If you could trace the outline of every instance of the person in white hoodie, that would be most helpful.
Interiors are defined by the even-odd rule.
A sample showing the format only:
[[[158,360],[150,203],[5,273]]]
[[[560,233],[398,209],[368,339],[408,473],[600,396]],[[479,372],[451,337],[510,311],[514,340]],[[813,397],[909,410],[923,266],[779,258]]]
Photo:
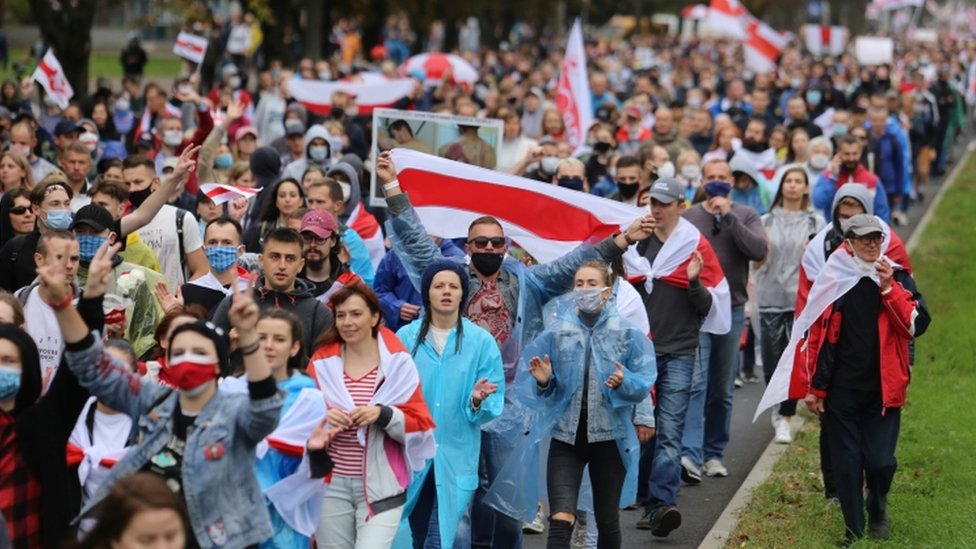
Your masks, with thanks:
[[[332,154],[328,131],[321,125],[311,125],[305,134],[304,143],[305,157],[288,164],[282,174],[282,178],[293,178],[300,182],[304,173],[310,165],[317,165],[327,172],[332,162]]]

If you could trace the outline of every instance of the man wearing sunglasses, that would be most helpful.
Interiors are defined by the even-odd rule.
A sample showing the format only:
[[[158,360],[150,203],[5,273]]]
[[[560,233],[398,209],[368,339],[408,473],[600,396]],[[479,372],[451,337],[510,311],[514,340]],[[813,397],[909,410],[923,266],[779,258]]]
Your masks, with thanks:
[[[570,290],[576,268],[587,260],[598,260],[608,263],[622,254],[630,245],[648,238],[654,229],[653,217],[647,215],[634,221],[627,229],[589,248],[576,250],[551,263],[527,267],[513,258],[506,258],[508,240],[500,223],[496,218],[485,216],[474,220],[469,227],[465,251],[471,258],[470,268],[469,299],[463,313],[468,319],[489,331],[495,339],[502,353],[507,383],[513,380],[519,351],[542,330],[542,307],[549,300]],[[482,502],[485,493],[512,451],[517,433],[510,428],[520,423],[520,405],[508,393],[502,417],[486,425],[482,431],[482,469],[478,472],[481,478],[472,513],[472,547],[492,547],[521,548],[521,521],[496,512]],[[418,287],[419,275],[425,267],[443,256],[420,222],[406,194],[402,192],[396,180],[396,171],[389,152],[380,155],[376,165],[376,174],[385,191],[390,215],[388,221],[395,250]],[[584,166],[577,160],[578,170],[556,171],[558,176],[583,178]],[[562,168],[574,168],[573,164],[563,160]]]

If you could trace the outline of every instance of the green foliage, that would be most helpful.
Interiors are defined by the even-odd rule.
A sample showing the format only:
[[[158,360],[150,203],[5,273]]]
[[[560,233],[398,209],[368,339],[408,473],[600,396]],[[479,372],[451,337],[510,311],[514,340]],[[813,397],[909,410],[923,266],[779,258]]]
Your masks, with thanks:
[[[928,332],[919,339],[908,404],[903,410],[901,430],[897,453],[899,465],[888,504],[893,526],[892,540],[881,543],[865,540],[853,546],[859,548],[906,548],[976,547],[972,534],[971,510],[976,504],[976,469],[973,465],[973,453],[976,448],[972,396],[976,391],[976,379],[972,374],[972,358],[976,352],[976,336],[971,328],[976,322],[976,275],[970,267],[976,254],[976,226],[972,222],[972,213],[976,208],[976,157],[970,157],[966,167],[938,207],[933,222],[925,229],[920,246],[911,253],[919,288],[927,300],[934,321]],[[794,549],[830,547],[843,538],[843,523],[839,508],[824,501],[819,469],[817,420],[811,418],[774,470],[773,474],[754,493],[726,547],[789,547]]]

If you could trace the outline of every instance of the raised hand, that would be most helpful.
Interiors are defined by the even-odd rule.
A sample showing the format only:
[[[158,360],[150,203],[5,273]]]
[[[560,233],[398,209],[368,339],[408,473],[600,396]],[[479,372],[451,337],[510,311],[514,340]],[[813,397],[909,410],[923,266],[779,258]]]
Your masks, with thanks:
[[[113,267],[113,258],[121,248],[121,243],[115,242],[115,234],[113,233],[106,241],[101,244],[90,263],[88,271],[88,276],[84,292],[86,297],[91,298],[105,295],[110,280]]]
[[[240,197],[228,203],[228,216],[235,220],[239,221],[242,219],[248,208],[249,203],[247,198]]]
[[[246,344],[255,338],[250,337],[255,334],[257,321],[259,313],[258,307],[253,298],[255,278],[252,274],[243,290],[235,289],[232,300],[232,303],[228,311],[228,316],[231,326],[237,329],[239,335],[239,339]]]
[[[179,183],[185,181],[186,177],[196,169],[197,162],[194,158],[201,148],[200,145],[186,147],[180,156],[177,165],[174,170],[169,176]]]
[[[615,369],[614,373],[609,376],[605,382],[605,385],[609,388],[613,390],[617,389],[622,385],[624,374],[623,366],[619,362],[615,362]]]
[[[183,297],[181,292],[182,286],[178,286],[175,295],[170,292],[165,282],[163,281],[158,281],[154,289],[154,294],[164,311],[164,312],[168,312],[180,306],[184,305]]]
[[[552,375],[552,367],[550,359],[548,355],[541,358],[537,356],[532,358],[529,363],[529,371],[540,387],[547,387]]]
[[[391,153],[388,150],[379,154],[374,170],[378,179],[384,184],[386,184],[396,180],[397,176]]]
[[[489,396],[495,393],[499,385],[488,382],[487,378],[484,378],[477,381],[475,386],[471,394],[472,403],[475,408],[479,407],[484,400]]]
[[[227,106],[226,115],[226,119],[231,121],[235,121],[239,119],[243,116],[244,112],[244,108],[243,104],[239,101],[234,100]]]
[[[309,437],[307,444],[307,448],[312,451],[323,450],[328,450],[335,437],[343,429],[334,427],[327,427],[330,421],[326,418],[315,428]]]
[[[71,250],[71,244],[66,242],[60,258],[54,249],[50,249],[44,263],[37,270],[39,281],[38,292],[42,300],[49,305],[56,306],[64,302],[71,293],[71,281],[67,275],[67,267]]]

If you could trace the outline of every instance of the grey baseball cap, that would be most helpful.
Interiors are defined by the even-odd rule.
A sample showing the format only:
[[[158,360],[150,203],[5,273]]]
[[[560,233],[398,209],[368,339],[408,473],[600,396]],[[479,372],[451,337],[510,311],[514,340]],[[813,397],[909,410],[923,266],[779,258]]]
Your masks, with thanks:
[[[684,200],[685,196],[685,189],[683,184],[675,178],[660,178],[651,185],[650,194],[651,198],[665,204],[669,204],[677,200]]]
[[[880,221],[876,216],[867,214],[859,214],[853,216],[844,222],[842,227],[846,236],[856,235],[857,236],[863,236],[875,233],[883,233],[883,228]]]

